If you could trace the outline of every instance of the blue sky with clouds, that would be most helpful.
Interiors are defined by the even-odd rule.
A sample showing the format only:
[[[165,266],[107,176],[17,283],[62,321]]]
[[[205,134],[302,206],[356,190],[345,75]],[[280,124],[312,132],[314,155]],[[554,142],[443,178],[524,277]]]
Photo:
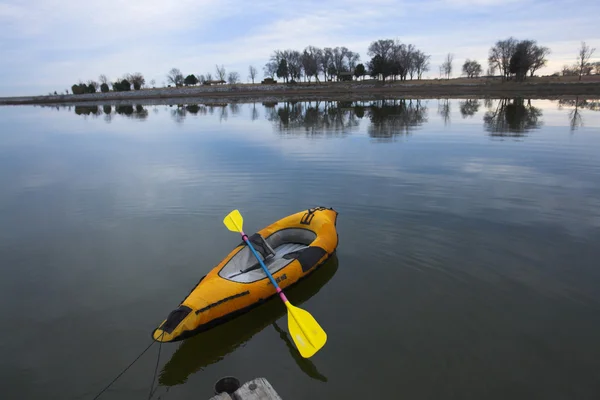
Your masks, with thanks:
[[[496,40],[512,36],[521,39],[534,39],[552,50],[548,67],[539,73],[551,73],[574,61],[581,40],[598,49],[593,58],[600,59],[600,33],[597,22],[600,9],[599,2],[520,0],[344,0],[309,0],[296,3],[270,0],[241,1],[233,0],[143,0],[105,0],[93,3],[76,0],[0,0],[0,96],[43,94],[53,90],[63,91],[80,80],[97,79],[101,73],[113,80],[131,72],[142,72],[148,83],[152,78],[161,86],[170,68],[177,67],[185,74],[215,74],[215,64],[224,65],[227,71],[236,71],[246,80],[249,65],[257,66],[261,78],[263,67],[274,49],[302,49],[309,45],[324,47],[345,46],[361,55],[361,61],[368,61],[367,48],[373,40],[389,38],[411,43],[431,55],[431,69],[425,76],[437,77],[439,65],[448,51],[454,54],[454,76],[459,75],[461,66],[466,58],[476,59],[486,67],[488,50]]]

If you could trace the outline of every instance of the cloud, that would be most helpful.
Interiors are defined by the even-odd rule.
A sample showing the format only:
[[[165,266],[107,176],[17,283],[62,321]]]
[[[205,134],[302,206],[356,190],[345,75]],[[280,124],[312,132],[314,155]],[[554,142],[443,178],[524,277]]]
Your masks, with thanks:
[[[581,39],[593,44],[599,41],[594,17],[600,10],[596,3],[576,3],[564,0],[549,6],[538,1],[456,0],[413,1],[377,0],[367,3],[356,0],[307,1],[286,8],[273,0],[259,0],[255,2],[204,0],[183,0],[176,2],[129,0],[108,0],[95,4],[71,0],[10,0],[0,3],[0,49],[4,56],[0,68],[0,95],[21,95],[45,93],[50,90],[63,90],[79,80],[97,79],[100,74],[107,74],[112,80],[137,70],[161,85],[169,68],[178,67],[185,73],[214,73],[215,64],[223,64],[228,71],[236,70],[245,80],[249,64],[257,66],[262,77],[262,68],[274,49],[302,49],[308,45],[323,47],[345,46],[359,53],[363,62],[368,61],[367,48],[374,39],[391,38],[412,43],[432,56],[430,76],[438,76],[438,66],[447,52],[455,53],[455,75],[459,75],[460,65],[465,58],[475,58],[485,65],[489,48],[495,41],[512,35],[519,38],[532,38],[552,49],[549,66],[540,73],[552,72],[573,60]],[[561,10],[567,7],[571,10],[567,16]]]

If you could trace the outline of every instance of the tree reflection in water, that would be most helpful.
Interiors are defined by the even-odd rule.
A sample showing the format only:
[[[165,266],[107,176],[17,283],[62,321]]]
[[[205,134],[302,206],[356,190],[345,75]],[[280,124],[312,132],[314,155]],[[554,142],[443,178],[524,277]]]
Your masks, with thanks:
[[[228,114],[227,107],[229,103],[207,103],[205,104],[177,104],[174,109],[172,104],[168,106],[172,108],[170,112],[175,122],[182,123],[188,114],[195,115],[214,115],[216,111],[220,121],[227,120]],[[235,114],[239,112],[239,106],[236,104],[230,104],[232,114]]]
[[[383,100],[372,102],[368,109],[368,113],[371,123],[368,128],[368,133],[370,137],[381,139],[390,139],[398,135],[408,134],[419,127],[427,121],[427,107],[421,104],[421,100],[412,100],[400,99],[398,100]]]
[[[367,128],[367,132],[371,137],[381,139],[390,139],[397,135],[407,134],[425,122],[427,108],[422,105],[420,100],[396,99],[398,100],[381,100],[366,102],[338,101],[284,102],[280,104],[264,104],[268,121],[272,121],[279,132],[286,133],[305,133],[309,135],[331,134],[344,135],[360,127],[360,120],[366,117],[371,121]]]
[[[477,113],[481,105],[480,101],[477,99],[468,99],[463,101],[459,102],[459,108],[463,119],[470,117]]]
[[[100,108],[96,105],[92,106],[87,106],[75,105],[74,110],[75,114],[80,115],[86,115],[84,116],[90,115],[97,116],[101,114]]]
[[[558,99],[558,107],[560,111],[565,107],[570,107],[572,108],[569,113],[570,131],[572,132],[581,127],[584,127],[584,120],[581,114],[581,110],[600,111],[600,100],[596,100],[580,99],[577,95],[574,99]]]
[[[487,111],[484,116],[484,128],[489,132],[492,137],[522,137],[529,131],[540,128],[542,124],[541,117],[543,112],[539,108],[532,106],[530,98],[526,101],[522,98],[509,99],[504,98],[499,100],[495,110]]]
[[[449,122],[450,124],[450,119],[451,107],[449,99],[445,98],[447,99],[439,99],[438,102],[438,114],[443,118],[445,127]]]
[[[89,115],[98,116],[103,114],[105,115],[104,119],[107,123],[111,122],[113,114],[112,109],[112,105],[106,104],[101,106],[97,105],[87,106],[78,105],[74,107],[74,112],[78,115]],[[143,105],[126,105],[116,105],[113,111],[117,114],[137,119],[144,120],[148,117],[149,112]]]
[[[104,120],[106,123],[110,123],[112,120],[113,115],[112,112],[112,107],[110,104],[106,104],[102,106],[102,107],[104,114]]]
[[[256,107],[256,103],[254,101],[252,104],[251,116],[251,120],[254,121],[258,119],[259,117],[259,113]]]
[[[278,131],[282,133],[300,133],[304,132],[308,135],[331,134],[340,134],[345,135],[351,130],[356,129],[359,125],[359,121],[350,102],[312,101],[302,102],[294,101],[264,105],[267,120],[273,122]]]

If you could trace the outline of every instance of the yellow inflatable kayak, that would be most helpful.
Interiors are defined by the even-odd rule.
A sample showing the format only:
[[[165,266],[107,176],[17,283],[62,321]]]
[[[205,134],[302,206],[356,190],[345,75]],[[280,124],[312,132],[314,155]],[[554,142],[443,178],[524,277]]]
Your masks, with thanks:
[[[242,242],[229,253],[221,262],[202,278],[189,294],[152,333],[154,340],[162,342],[170,342],[182,340],[218,325],[250,310],[278,293],[246,243]],[[328,259],[337,248],[338,240],[336,225],[338,212],[330,208],[316,207],[287,216],[248,237],[251,243],[278,284],[283,290],[309,274]]]

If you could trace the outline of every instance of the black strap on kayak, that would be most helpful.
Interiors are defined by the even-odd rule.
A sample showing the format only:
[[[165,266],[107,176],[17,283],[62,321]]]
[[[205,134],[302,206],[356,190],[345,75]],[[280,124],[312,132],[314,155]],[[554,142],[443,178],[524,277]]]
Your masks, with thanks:
[[[312,208],[309,208],[307,211],[301,218],[300,223],[306,225],[310,225],[314,216],[314,213],[317,211],[332,210],[332,208],[328,208],[320,206]]]

